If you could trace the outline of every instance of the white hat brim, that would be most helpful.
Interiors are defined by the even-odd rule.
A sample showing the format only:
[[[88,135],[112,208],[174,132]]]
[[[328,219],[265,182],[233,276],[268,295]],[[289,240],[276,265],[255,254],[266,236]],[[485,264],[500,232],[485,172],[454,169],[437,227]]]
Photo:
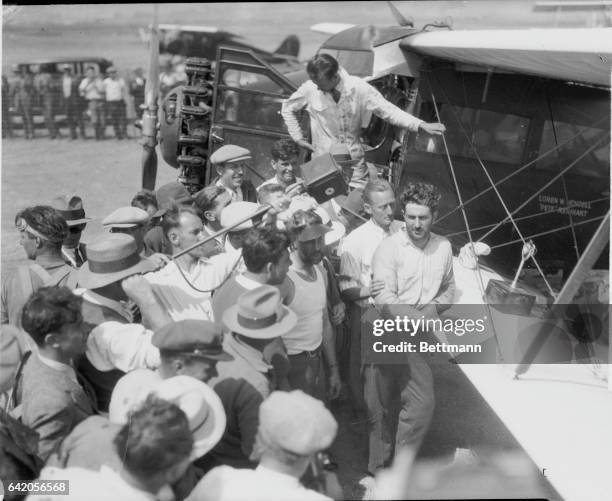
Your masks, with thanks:
[[[336,221],[331,221],[331,231],[327,232],[324,236],[324,241],[327,246],[335,244],[337,242],[345,235],[346,231],[345,227],[340,222]]]

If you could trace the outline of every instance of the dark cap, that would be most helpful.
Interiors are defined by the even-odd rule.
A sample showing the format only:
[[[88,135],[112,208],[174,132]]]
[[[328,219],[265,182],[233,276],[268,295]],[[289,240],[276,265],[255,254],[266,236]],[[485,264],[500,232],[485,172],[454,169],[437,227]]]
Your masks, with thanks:
[[[314,224],[304,228],[297,237],[297,241],[301,242],[305,242],[318,239],[323,236],[332,229],[322,224]]]
[[[219,361],[226,361],[231,360],[234,358],[223,350],[222,341],[222,329],[212,322],[202,320],[188,319],[170,323],[159,329],[155,332],[152,338],[152,344],[163,351],[188,354]]]
[[[193,197],[182,183],[174,181],[161,186],[155,193],[158,202],[159,210],[152,217],[160,217],[167,212],[168,208],[174,204],[180,205],[183,204],[188,204],[193,202]]]

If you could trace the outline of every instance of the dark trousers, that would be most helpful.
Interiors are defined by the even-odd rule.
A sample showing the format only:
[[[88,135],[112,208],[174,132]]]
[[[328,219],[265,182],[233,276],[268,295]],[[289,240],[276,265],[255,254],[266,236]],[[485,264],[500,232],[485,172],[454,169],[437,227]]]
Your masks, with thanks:
[[[291,389],[299,389],[312,396],[321,400],[325,400],[325,376],[323,368],[321,349],[320,347],[311,352],[303,352],[293,355],[289,355],[289,366],[288,379]]]
[[[106,107],[107,125],[112,125],[115,131],[115,135],[119,140],[126,136],[126,108],[124,100],[118,101],[106,101]]]
[[[402,446],[409,446],[418,449],[427,431],[433,415],[434,405],[434,393],[432,372],[420,354],[408,354],[408,363],[400,365],[367,365],[364,370],[364,396],[368,411],[369,427],[369,447],[368,470],[373,475],[380,469],[389,465],[393,458],[394,452]]]
[[[43,96],[42,102],[45,121],[50,137],[53,138],[57,137],[58,133],[57,126],[55,122],[55,113],[53,100],[51,96]]]
[[[69,129],[71,138],[76,139],[77,137],[77,124],[82,138],[86,138],[85,127],[83,116],[83,110],[80,102],[75,100],[67,99],[64,103],[67,125]]]

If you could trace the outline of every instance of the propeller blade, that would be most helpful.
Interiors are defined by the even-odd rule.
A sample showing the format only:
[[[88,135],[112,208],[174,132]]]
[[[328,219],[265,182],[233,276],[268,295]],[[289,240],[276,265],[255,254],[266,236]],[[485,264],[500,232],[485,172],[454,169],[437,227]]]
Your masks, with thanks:
[[[145,106],[142,119],[143,148],[142,161],[142,187],[154,191],[157,171],[157,155],[156,151],[158,126],[159,73],[159,40],[158,17],[158,5],[154,4],[154,17],[149,40],[149,45],[150,55],[145,90],[144,102]]]
[[[404,26],[413,27],[414,23],[412,18],[405,18],[394,5],[392,2],[388,1],[387,3],[396,21],[400,26]]]

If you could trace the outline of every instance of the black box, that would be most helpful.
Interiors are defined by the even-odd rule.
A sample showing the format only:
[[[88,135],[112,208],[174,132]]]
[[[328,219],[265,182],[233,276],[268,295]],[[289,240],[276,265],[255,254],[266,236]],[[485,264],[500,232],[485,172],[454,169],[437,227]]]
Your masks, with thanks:
[[[310,161],[302,165],[301,171],[306,187],[308,193],[320,204],[325,202],[342,194],[347,194],[348,187],[344,179],[342,171],[331,154],[328,153],[314,158]]]

